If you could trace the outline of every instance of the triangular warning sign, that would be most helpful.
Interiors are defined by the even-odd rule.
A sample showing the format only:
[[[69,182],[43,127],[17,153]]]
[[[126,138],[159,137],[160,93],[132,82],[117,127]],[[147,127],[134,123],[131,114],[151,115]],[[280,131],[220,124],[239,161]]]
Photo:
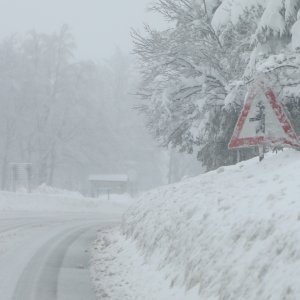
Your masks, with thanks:
[[[268,87],[263,80],[261,80],[252,86],[252,88],[248,94],[246,102],[239,118],[229,145],[229,149],[248,147],[264,144],[267,145],[279,145],[293,147],[300,147],[299,139],[286,115],[282,106],[278,101],[272,89]]]

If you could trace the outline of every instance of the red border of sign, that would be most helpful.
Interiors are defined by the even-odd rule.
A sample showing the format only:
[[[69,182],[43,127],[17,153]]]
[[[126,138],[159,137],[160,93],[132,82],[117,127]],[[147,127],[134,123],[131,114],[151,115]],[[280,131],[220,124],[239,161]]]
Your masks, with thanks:
[[[271,88],[267,88],[264,93],[266,97],[269,101],[284,131],[292,140],[285,139],[287,138],[272,139],[264,136],[260,136],[248,138],[239,138],[240,134],[248,116],[252,104],[255,97],[257,93],[253,90],[249,95],[245,104],[242,112],[239,118],[232,137],[228,147],[230,149],[247,147],[256,146],[262,144],[287,145],[291,147],[295,147],[299,148],[300,146],[298,137],[293,128],[283,109],[282,105],[278,102],[274,93]],[[261,85],[257,88],[263,88]]]

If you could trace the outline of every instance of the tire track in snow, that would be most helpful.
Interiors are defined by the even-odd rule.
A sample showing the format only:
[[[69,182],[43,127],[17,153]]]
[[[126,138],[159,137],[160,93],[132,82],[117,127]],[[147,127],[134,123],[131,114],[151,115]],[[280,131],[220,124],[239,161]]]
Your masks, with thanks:
[[[76,273],[76,269],[84,269],[86,272],[83,285],[85,285],[84,294],[78,293],[78,292],[74,294],[70,288],[64,292],[64,288],[59,293],[58,290],[60,275],[63,268],[63,263],[66,255],[70,247],[90,230],[92,226],[84,226],[86,227],[81,226],[74,228],[65,230],[49,240],[40,247],[27,265],[18,281],[13,299],[18,300],[30,299],[31,300],[51,300],[60,299],[60,294],[62,295],[61,299],[70,299],[74,300],[79,299],[94,300],[95,298],[92,286],[89,281],[87,266],[87,260],[85,259],[83,254],[88,255],[83,249],[78,249],[77,259],[73,268],[73,273]],[[74,278],[82,276],[82,274],[79,274]],[[64,283],[59,286],[65,287]],[[67,295],[71,293],[71,298]],[[76,280],[82,281],[82,278]],[[76,290],[76,286],[72,287]]]

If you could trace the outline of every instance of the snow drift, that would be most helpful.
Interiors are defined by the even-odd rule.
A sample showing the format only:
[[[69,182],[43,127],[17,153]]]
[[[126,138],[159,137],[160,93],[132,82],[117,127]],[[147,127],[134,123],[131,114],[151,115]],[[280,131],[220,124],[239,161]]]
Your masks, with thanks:
[[[56,189],[55,193],[49,189],[45,192],[45,190],[38,189],[31,193],[25,193],[17,192],[19,193],[6,192],[0,191],[0,214],[14,211],[19,212],[51,212],[98,213],[106,214],[118,218],[120,218],[132,200],[126,195],[112,195],[110,201],[97,198],[91,198],[85,197],[75,192],[69,191],[64,191],[60,193]]]
[[[300,161],[300,153],[292,150],[288,150],[277,154],[269,154],[261,164],[255,159],[233,166],[221,168],[217,170],[177,184],[164,187],[146,193],[123,217],[122,232],[137,245],[140,252],[149,264],[153,265],[163,273],[171,287],[186,289],[186,299],[196,299],[190,295],[196,295],[198,299],[224,299],[229,300],[246,299],[300,299],[300,183],[299,179]]]

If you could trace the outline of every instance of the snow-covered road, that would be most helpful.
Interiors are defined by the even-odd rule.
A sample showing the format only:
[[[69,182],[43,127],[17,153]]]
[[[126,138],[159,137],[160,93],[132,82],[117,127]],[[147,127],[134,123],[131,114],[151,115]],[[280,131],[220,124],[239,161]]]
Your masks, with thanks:
[[[30,300],[81,299],[91,300],[95,297],[88,270],[89,248],[96,235],[96,230],[111,223],[114,221],[106,219],[99,214],[83,214],[49,213],[42,215],[35,213],[6,213],[0,215],[0,299]]]

